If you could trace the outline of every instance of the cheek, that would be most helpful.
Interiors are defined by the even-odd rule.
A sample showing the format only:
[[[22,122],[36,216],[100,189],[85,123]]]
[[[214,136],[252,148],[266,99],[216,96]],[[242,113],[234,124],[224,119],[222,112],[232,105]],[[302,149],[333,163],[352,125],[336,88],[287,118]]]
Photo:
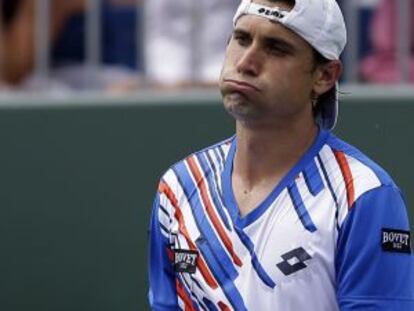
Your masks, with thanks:
[[[289,88],[293,88],[293,91],[299,96],[305,93],[305,94],[309,93],[312,88],[313,81],[311,73],[305,65],[295,65],[285,69],[284,71],[286,74],[284,81],[286,86]]]
[[[220,76],[220,81],[224,78],[229,71],[229,68],[231,68],[229,61],[229,59],[227,53],[226,54],[224,60],[222,64],[222,66]]]
[[[242,50],[239,48],[235,46],[234,42],[231,42],[227,47],[223,64],[223,69],[230,69],[235,68],[242,55]]]
[[[283,63],[279,63],[269,75],[265,80],[267,83],[267,88],[271,91],[268,93],[270,98],[277,98],[282,102],[291,103],[294,105],[310,101],[311,96],[310,96],[312,89],[312,82],[310,73],[304,71],[304,67],[301,66]]]

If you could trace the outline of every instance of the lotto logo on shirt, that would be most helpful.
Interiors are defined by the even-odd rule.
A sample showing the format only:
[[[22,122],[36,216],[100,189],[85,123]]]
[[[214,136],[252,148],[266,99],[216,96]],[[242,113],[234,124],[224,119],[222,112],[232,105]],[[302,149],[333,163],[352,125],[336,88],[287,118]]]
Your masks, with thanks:
[[[407,253],[411,253],[410,238],[410,232],[401,230],[389,229],[384,228],[382,231],[382,247],[384,251],[395,252]]]

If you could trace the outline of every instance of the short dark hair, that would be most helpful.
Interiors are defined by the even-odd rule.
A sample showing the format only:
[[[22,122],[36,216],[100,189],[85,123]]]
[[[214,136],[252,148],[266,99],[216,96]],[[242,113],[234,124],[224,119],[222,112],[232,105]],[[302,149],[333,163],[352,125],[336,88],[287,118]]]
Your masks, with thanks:
[[[315,70],[317,66],[326,64],[330,62],[330,60],[325,57],[319,52],[314,48],[312,47],[313,52],[314,68]]]
[[[314,48],[312,46],[313,56],[313,65],[312,72],[314,72],[318,67],[328,63],[332,60],[330,60],[325,57],[319,52]],[[329,91],[325,93],[319,96],[318,96],[316,105],[312,107],[314,117],[316,117],[320,110],[320,102],[325,101],[326,97],[330,97]]]

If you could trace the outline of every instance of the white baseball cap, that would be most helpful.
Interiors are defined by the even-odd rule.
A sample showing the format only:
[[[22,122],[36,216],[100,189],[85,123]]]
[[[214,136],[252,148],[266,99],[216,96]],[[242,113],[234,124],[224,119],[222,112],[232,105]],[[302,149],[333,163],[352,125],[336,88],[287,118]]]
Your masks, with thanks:
[[[288,11],[276,7],[270,7],[247,0],[242,0],[240,5],[234,16],[233,21],[234,27],[240,17],[247,14],[260,16],[280,23],[297,34],[310,44],[313,48],[326,58],[330,60],[338,60],[346,44],[347,36],[344,18],[340,8],[335,0],[296,0],[293,8]],[[338,82],[334,87],[326,93],[320,96],[318,103],[318,108],[316,118],[321,127],[325,129],[334,129],[338,114]]]

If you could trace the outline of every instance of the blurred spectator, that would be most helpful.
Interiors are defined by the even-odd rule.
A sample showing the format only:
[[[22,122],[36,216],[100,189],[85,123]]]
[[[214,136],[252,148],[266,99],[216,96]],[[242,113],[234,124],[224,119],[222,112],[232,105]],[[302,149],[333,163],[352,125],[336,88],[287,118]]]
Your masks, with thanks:
[[[398,22],[397,1],[387,0],[383,0],[375,12],[372,21],[370,29],[370,37],[372,49],[371,54],[364,59],[361,64],[361,76],[364,81],[380,83],[385,83],[400,82],[402,78],[400,70],[397,50],[399,33],[398,30]],[[411,2],[411,48],[410,71],[410,81],[414,83],[414,0],[406,0]]]
[[[2,0],[1,2],[0,15],[1,13],[0,44],[1,52],[0,54],[1,84],[3,88],[8,85],[12,85],[20,82],[27,72],[31,70],[33,59],[33,40],[30,40],[31,36],[30,32],[33,30],[31,26],[32,21],[30,11],[32,10],[31,5],[31,1],[17,0]]]
[[[227,41],[231,33],[232,27],[232,17],[241,0],[201,0],[197,1],[191,0],[148,0],[145,4],[145,32],[145,50],[146,72],[149,79],[157,85],[172,87],[181,87],[202,85],[203,86],[215,85],[219,77]]]
[[[136,33],[136,23],[141,14],[141,1],[133,0],[104,0],[102,3],[102,15],[100,28],[102,33],[101,50],[102,62],[105,64],[124,66],[142,72],[143,68],[142,57],[137,54],[141,51],[140,40]],[[64,65],[68,63],[79,62],[83,62],[85,58],[85,43],[86,17],[85,12],[80,12],[69,19],[62,32],[53,49],[53,57],[54,65]]]
[[[1,52],[0,54],[1,76],[0,80],[3,87],[14,87],[25,83],[33,70],[35,55],[35,10],[36,0],[1,0],[1,27],[0,40]],[[53,0],[51,9],[53,13],[50,20],[50,41],[54,42],[62,29],[64,24],[70,16],[83,9],[83,0],[73,0],[69,1],[63,0]]]
[[[137,63],[136,32],[137,0],[103,0],[101,24],[102,41],[101,52],[103,65],[92,69],[85,65],[85,24],[87,4],[87,0],[50,0],[50,24],[51,62],[52,66],[46,86],[38,81],[38,77],[33,75],[35,56],[35,22],[36,0],[1,0],[1,19],[2,23],[0,40],[1,40],[0,62],[1,78],[3,88],[17,88],[27,90],[37,90],[41,85],[49,90],[65,91],[92,88],[98,89],[121,90],[135,88],[138,82],[136,70],[142,71],[142,62]]]
[[[360,0],[354,4],[357,11],[354,13],[349,22],[354,22],[353,19],[355,19],[355,15],[357,15],[359,20],[358,31],[359,30],[357,44],[358,42],[358,60],[359,60],[371,53],[371,45],[369,37],[370,35],[370,26],[373,14],[376,10],[379,4],[380,0]],[[341,1],[342,5],[346,5],[345,1]]]
[[[102,0],[100,23],[101,43],[100,50],[100,67],[92,69],[85,65],[86,22],[87,18],[86,12],[80,12],[72,17],[67,23],[53,50],[53,64],[55,68],[53,76],[76,89],[104,89],[115,92],[133,90],[142,85],[143,69],[143,62],[140,32],[137,34],[136,30],[139,29],[143,0]]]

